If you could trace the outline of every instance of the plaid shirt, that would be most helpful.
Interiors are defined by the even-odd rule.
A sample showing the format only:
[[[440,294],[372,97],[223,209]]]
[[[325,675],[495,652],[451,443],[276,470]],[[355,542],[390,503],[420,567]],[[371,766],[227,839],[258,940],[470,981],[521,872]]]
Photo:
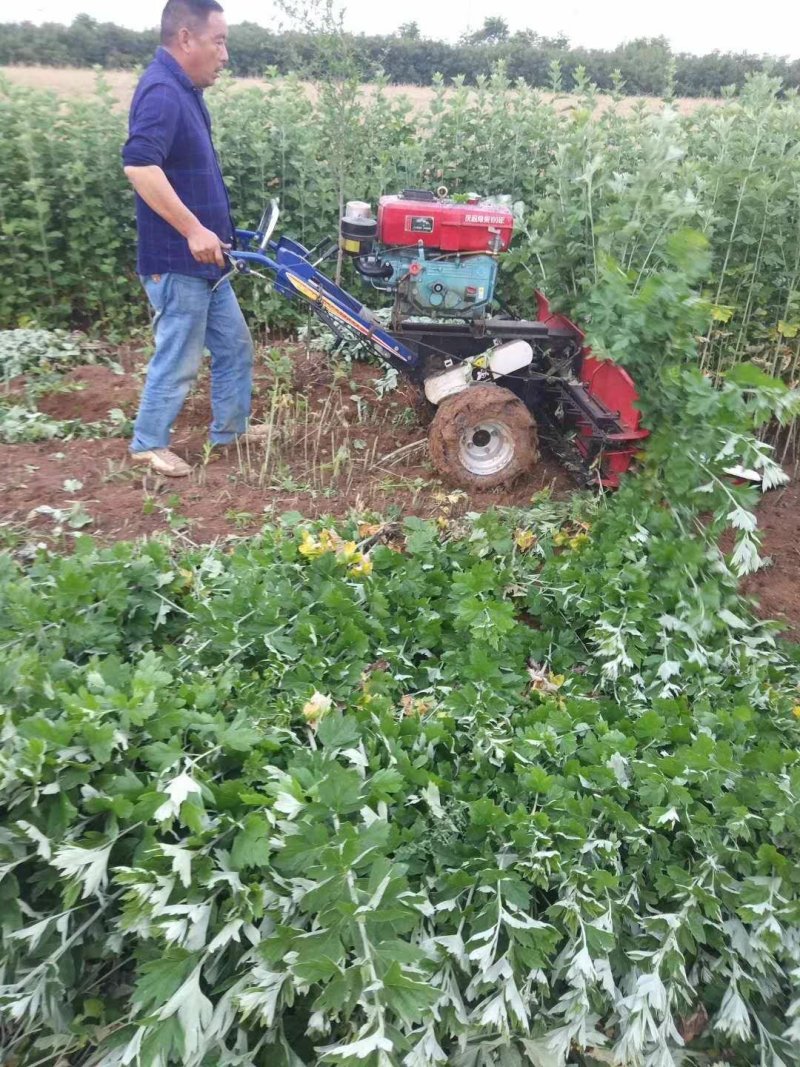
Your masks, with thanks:
[[[159,166],[185,206],[224,242],[233,244],[234,231],[229,198],[211,136],[211,119],[202,94],[169,52],[161,47],[139,81],[131,106],[129,118],[129,137],[121,152],[124,166]],[[137,270],[141,276],[173,272],[216,280],[224,272],[216,265],[199,263],[192,257],[186,239],[147,205],[137,194],[136,199],[138,246]]]

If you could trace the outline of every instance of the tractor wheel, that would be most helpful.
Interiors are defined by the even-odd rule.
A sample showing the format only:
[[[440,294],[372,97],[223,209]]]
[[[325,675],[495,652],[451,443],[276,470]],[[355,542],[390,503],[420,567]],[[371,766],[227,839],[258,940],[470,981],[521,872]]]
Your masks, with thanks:
[[[526,405],[507,389],[489,384],[476,384],[443,401],[439,407],[429,430],[429,448],[434,465],[445,480],[467,489],[489,489],[509,484],[532,470],[538,458],[536,423]]]

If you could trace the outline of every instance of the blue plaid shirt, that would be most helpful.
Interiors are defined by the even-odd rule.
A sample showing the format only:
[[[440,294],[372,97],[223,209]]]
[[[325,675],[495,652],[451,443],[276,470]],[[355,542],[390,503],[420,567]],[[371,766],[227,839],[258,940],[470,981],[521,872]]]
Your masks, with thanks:
[[[200,89],[196,88],[181,66],[167,50],[160,47],[138,83],[130,109],[128,139],[121,152],[124,166],[159,166],[185,206],[224,242],[233,244],[234,231],[229,198],[211,135],[211,119]],[[192,257],[186,239],[147,205],[137,194],[136,199],[138,246],[137,268],[140,276],[173,272],[216,280],[224,272],[214,264],[199,263]]]

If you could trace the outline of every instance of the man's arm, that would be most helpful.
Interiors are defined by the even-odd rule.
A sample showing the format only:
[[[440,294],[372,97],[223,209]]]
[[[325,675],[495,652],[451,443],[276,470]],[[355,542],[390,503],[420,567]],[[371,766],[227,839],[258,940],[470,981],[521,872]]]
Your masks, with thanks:
[[[187,239],[190,252],[198,262],[224,266],[223,245],[215,233],[202,225],[195,215],[184,205],[169,182],[162,168],[157,165],[126,165],[124,170],[134,189],[150,208]]]

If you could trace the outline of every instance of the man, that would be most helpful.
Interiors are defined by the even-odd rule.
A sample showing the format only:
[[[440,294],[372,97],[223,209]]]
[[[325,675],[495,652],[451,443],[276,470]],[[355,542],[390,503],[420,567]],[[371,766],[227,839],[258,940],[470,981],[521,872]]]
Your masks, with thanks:
[[[259,437],[258,429],[247,430],[251,404],[253,346],[245,320],[229,282],[213,288],[225,271],[225,251],[235,240],[228,195],[212,140],[210,118],[202,92],[215,82],[228,59],[226,23],[218,0],[168,0],[161,18],[161,46],[140,80],[131,105],[128,139],[122,150],[124,169],[135,190],[138,237],[138,270],[154,312],[155,351],[148,370],[131,446],[132,457],[168,477],[188,476],[192,468],[168,448],[170,430],[199,371],[204,346],[211,352],[212,444],[227,444],[243,436]]]

